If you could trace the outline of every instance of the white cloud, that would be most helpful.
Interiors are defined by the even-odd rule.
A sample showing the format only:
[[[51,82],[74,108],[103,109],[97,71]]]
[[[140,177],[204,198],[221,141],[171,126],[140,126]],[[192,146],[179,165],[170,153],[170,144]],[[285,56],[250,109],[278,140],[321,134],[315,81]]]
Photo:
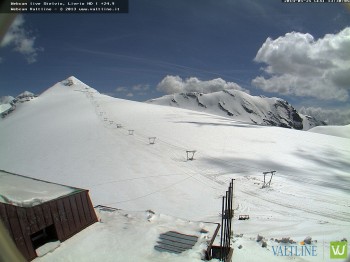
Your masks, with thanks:
[[[307,107],[309,108],[302,107],[299,111],[301,114],[308,115],[312,116],[316,118],[327,122],[327,124],[332,125],[346,125],[350,124],[350,110],[349,108],[345,109],[326,109],[311,107]]]
[[[169,94],[185,92],[194,92],[209,93],[214,92],[221,91],[225,89],[233,89],[243,91],[249,93],[249,91],[241,87],[237,84],[233,82],[227,82],[220,78],[210,80],[206,81],[203,81],[195,77],[191,77],[186,79],[182,79],[181,77],[168,75],[157,85],[157,90]]]
[[[150,85],[146,84],[145,85],[143,84],[137,84],[139,85],[134,85],[132,88],[132,90],[136,92],[137,95],[142,96],[146,95],[149,91],[150,89]]]
[[[316,41],[312,35],[295,32],[289,33],[274,40],[269,37],[259,50],[254,61],[267,64],[262,70],[270,77],[263,76],[259,76],[252,80],[252,84],[268,92],[275,92],[286,95],[307,96],[325,100],[330,100],[347,101],[349,97],[350,81],[350,26],[336,34],[328,34]]]
[[[118,93],[122,92],[126,92],[129,90],[125,87],[121,86],[122,87],[118,87],[114,90]]]
[[[135,94],[141,96],[146,94],[146,93],[150,88],[151,87],[147,84],[145,85],[141,84],[137,84],[139,85],[134,85],[133,87],[129,88],[122,86],[116,88],[115,91],[117,93],[123,93],[128,97],[133,97]],[[130,88],[132,91],[134,92],[130,92]]]
[[[147,91],[151,88],[150,87],[149,85],[145,85],[139,84],[134,86],[133,85],[132,90],[137,91]]]
[[[42,48],[35,47],[35,42],[36,38],[26,31],[24,27],[25,21],[22,15],[18,15],[10,27],[8,31],[5,35],[0,45],[2,47],[12,46],[13,50],[25,56],[28,63],[33,63],[37,61],[38,51],[42,51]]]

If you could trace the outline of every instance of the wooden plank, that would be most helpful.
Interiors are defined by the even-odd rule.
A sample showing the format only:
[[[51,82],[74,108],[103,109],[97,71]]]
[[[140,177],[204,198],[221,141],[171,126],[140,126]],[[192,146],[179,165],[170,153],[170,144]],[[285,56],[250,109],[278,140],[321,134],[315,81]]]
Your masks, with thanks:
[[[26,235],[32,235],[30,225],[27,217],[26,210],[25,208],[20,208],[16,210],[22,230],[22,232]]]
[[[33,245],[31,239],[31,228],[29,224],[29,222],[27,218],[27,208],[23,208],[19,207],[16,209],[18,218],[20,223],[24,241],[26,245],[30,257],[35,258],[36,256],[35,249],[34,251]]]
[[[91,223],[97,222],[98,221],[96,213],[91,201],[90,197],[89,196],[89,190],[88,192],[86,189],[85,194],[87,201],[87,203],[89,208],[91,219]]]
[[[82,228],[81,220],[80,219],[79,212],[77,207],[76,198],[74,195],[71,195],[69,198],[70,203],[74,220],[77,230],[79,230],[79,232]]]
[[[61,241],[64,241],[65,239],[65,237],[62,225],[60,218],[59,211],[58,212],[57,202],[55,201],[50,201],[49,205],[50,207],[51,216],[55,225],[56,230],[58,239]]]
[[[52,218],[51,213],[50,205],[47,203],[43,203],[41,206],[42,209],[45,222],[46,225],[48,226],[54,223]]]
[[[75,194],[75,197],[76,201],[79,214],[81,222],[82,227],[85,227],[87,223],[86,217],[85,215],[83,206],[82,201],[80,194],[79,192],[79,194]]]
[[[36,218],[37,225],[39,230],[41,230],[46,227],[48,226],[46,225],[44,216],[41,205],[37,205],[33,207],[33,208]]]
[[[73,235],[77,230],[74,220],[70,204],[69,198],[67,197],[66,197],[62,199],[66,213],[68,225],[69,225],[70,232],[69,235]]]
[[[59,216],[63,231],[64,235],[64,240],[66,240],[69,236],[70,232],[69,227],[67,220],[66,212],[65,211],[62,199],[58,199],[56,200],[58,211]]]
[[[26,208],[26,213],[28,221],[30,228],[30,230],[31,234],[35,233],[39,231],[39,227],[38,227],[36,215],[35,216],[34,209],[32,208]]]
[[[211,238],[211,240],[208,246],[206,253],[206,259],[209,260],[212,258],[211,255],[212,252],[211,252],[214,241],[218,233],[220,228],[220,224],[218,223],[216,223],[217,225],[216,229],[214,233]]]
[[[87,221],[86,221],[87,225],[91,223],[93,219],[92,218],[90,212],[88,203],[86,195],[86,192],[84,191],[80,193],[80,194],[82,201],[84,212],[85,216]]]
[[[4,225],[8,232],[11,238],[14,239],[13,232],[12,234],[11,227],[9,221],[7,212],[6,211],[6,204],[0,203],[0,219],[3,221]]]
[[[19,221],[16,210],[16,207],[11,205],[6,205],[6,210],[8,215],[10,226],[14,236],[14,241],[19,250],[23,255],[27,259],[31,257],[30,253],[29,252],[25,243],[23,235]]]

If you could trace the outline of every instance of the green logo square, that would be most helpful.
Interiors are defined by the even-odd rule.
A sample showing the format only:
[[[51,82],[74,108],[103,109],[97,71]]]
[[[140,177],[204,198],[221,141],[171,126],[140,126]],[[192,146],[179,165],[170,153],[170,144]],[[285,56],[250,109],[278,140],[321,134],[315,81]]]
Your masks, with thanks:
[[[347,242],[345,241],[341,242],[330,242],[330,258],[340,259],[343,258],[347,258]]]

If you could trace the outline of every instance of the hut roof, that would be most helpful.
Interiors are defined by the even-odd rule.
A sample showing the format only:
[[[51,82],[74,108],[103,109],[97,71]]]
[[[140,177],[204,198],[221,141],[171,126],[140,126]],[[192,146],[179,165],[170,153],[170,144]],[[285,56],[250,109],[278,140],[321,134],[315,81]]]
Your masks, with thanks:
[[[76,188],[67,186],[44,181],[15,174],[0,170],[0,202],[22,207],[30,207],[64,196],[83,190]]]

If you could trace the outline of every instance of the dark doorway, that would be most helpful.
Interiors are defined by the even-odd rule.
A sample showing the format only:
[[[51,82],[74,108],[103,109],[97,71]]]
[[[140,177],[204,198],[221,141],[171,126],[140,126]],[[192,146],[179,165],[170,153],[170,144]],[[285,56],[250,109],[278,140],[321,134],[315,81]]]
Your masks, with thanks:
[[[49,242],[57,241],[58,239],[56,231],[54,224],[51,225],[35,233],[30,236],[34,249],[36,249],[41,246]]]

